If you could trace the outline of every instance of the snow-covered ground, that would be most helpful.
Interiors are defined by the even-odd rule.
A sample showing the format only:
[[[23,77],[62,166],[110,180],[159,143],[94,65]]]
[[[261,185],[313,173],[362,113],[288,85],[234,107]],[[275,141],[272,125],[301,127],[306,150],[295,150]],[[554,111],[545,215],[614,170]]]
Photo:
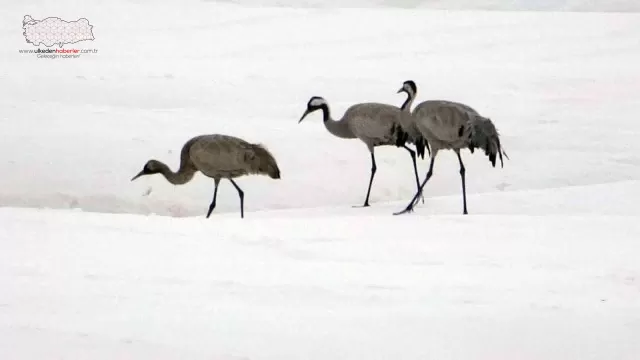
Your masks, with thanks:
[[[251,220],[228,216],[211,220],[100,214],[0,209],[0,247],[0,358],[7,359],[499,359],[636,359],[640,351],[640,269],[637,252],[640,229],[636,216],[572,215],[537,216],[499,215],[394,217],[375,211],[352,209],[343,213],[291,212],[251,214]],[[473,199],[485,203],[493,201],[492,195]],[[392,207],[381,206],[383,213],[392,211]]]
[[[251,8],[258,1],[116,1],[92,5],[65,0],[4,3],[0,15],[0,306],[0,359],[572,359],[637,359],[640,352],[640,213],[640,122],[634,118],[640,103],[640,15],[617,13],[434,11],[423,6],[386,8],[383,1],[364,9],[286,7],[287,2],[264,2],[278,7]],[[407,78],[417,81],[419,101],[436,98],[464,101],[495,121],[510,158],[503,169],[491,167],[485,155],[464,153],[471,216],[461,217],[460,178],[454,153],[441,153],[423,203],[413,215],[390,216],[405,205],[415,190],[407,152],[391,147],[377,149],[378,170],[372,191],[372,208],[351,208],[363,202],[370,169],[369,155],[363,143],[331,137],[316,113],[297,123],[311,95],[325,96],[336,118],[352,103],[367,101],[401,104],[404,99],[395,92]],[[216,210],[210,219],[203,218],[213,193],[213,181],[200,175],[186,185],[174,187],[158,176],[129,181],[150,157],[177,168],[180,147],[191,135],[223,132],[267,145],[278,159],[283,178],[249,177],[237,180],[246,193],[245,219],[240,220],[237,194],[229,182],[222,182]],[[71,21],[84,16],[94,25],[95,40],[65,47],[99,49],[78,59],[40,59],[17,50],[35,48],[22,37],[21,21],[26,14],[38,19],[55,15]],[[421,178],[429,164],[420,161]]]
[[[208,0],[247,6],[270,7],[330,8],[337,7],[344,7],[359,8],[364,7],[373,8],[387,7],[429,9],[448,10],[487,10],[510,11],[568,11],[591,12],[640,12],[640,3],[636,0]]]

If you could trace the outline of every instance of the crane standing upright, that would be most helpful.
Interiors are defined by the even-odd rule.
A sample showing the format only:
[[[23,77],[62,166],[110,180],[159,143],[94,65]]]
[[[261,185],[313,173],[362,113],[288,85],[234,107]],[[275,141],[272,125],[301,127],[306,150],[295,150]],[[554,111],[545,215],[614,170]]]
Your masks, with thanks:
[[[476,148],[482,148],[495,168],[496,158],[500,158],[501,168],[503,164],[503,155],[508,159],[506,152],[502,148],[498,132],[491,120],[482,116],[475,110],[467,105],[455,102],[442,100],[430,100],[419,103],[411,113],[417,128],[430,146],[430,165],[426,176],[412,200],[404,210],[396,213],[398,215],[412,211],[426,184],[432,176],[435,159],[440,150],[450,149],[455,152],[459,160],[463,199],[463,214],[468,214],[466,195],[466,184],[465,175],[466,171],[460,153],[461,149],[467,148],[473,153]],[[404,82],[402,91],[408,91],[404,88],[413,89],[414,97],[417,90],[415,82],[409,80]]]

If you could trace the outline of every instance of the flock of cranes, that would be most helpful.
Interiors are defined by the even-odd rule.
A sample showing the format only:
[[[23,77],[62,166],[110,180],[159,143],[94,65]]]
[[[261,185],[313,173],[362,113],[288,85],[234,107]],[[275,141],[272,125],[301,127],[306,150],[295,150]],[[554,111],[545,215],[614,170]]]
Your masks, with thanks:
[[[401,107],[379,103],[359,103],[348,108],[339,121],[332,118],[328,102],[324,98],[317,96],[311,97],[298,123],[313,112],[321,110],[324,126],[334,136],[345,139],[358,139],[366,145],[371,155],[371,173],[363,207],[368,207],[371,190],[376,171],[375,148],[379,146],[393,146],[405,148],[412,159],[417,191],[405,209],[393,215],[411,212],[421,197],[425,186],[433,174],[434,162],[439,151],[449,149],[455,152],[459,161],[463,200],[463,214],[468,214],[466,195],[465,168],[460,153],[460,149],[469,149],[472,154],[475,149],[482,149],[494,168],[498,157],[503,167],[503,156],[509,159],[501,145],[498,132],[491,120],[482,116],[474,109],[464,104],[442,100],[427,100],[410,109],[417,95],[417,87],[414,81],[409,80],[404,82],[398,93],[406,92],[407,98]],[[197,171],[214,179],[214,193],[206,217],[210,216],[215,207],[218,188],[221,179],[228,179],[237,190],[240,200],[241,217],[244,218],[244,193],[233,179],[241,176],[255,174],[268,176],[273,179],[280,179],[280,170],[274,157],[263,145],[250,143],[234,136],[214,134],[196,136],[185,143],[181,151],[179,169],[175,173],[165,164],[157,160],[149,160],[132,180],[144,175],[161,174],[172,184],[179,185],[189,182]],[[424,159],[426,149],[430,159],[429,169],[421,184],[419,179],[416,160],[418,156]],[[407,145],[413,145],[414,150]]]

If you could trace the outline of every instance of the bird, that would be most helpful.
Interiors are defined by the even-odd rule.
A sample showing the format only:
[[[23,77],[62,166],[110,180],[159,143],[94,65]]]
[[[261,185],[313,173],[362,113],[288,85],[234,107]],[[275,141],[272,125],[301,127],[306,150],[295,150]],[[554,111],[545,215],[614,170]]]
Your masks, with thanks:
[[[297,123],[301,123],[306,116],[315,111],[321,110],[323,114],[323,121],[327,130],[336,137],[344,139],[359,139],[366,145],[371,155],[372,166],[368,188],[364,203],[361,207],[370,207],[369,201],[372,184],[377,169],[374,152],[375,147],[386,145],[403,147],[409,151],[413,162],[417,189],[420,184],[416,165],[415,152],[404,145],[407,137],[402,127],[403,117],[411,116],[402,112],[399,107],[388,104],[370,102],[354,104],[347,109],[341,119],[335,121],[331,116],[328,102],[321,96],[312,96],[307,103],[307,108]]]
[[[413,115],[410,119],[409,123],[404,126],[405,130],[409,135],[408,143],[409,142],[415,143],[418,153],[424,160],[424,149],[426,148],[430,156],[431,152],[429,143],[422,135],[415,122]],[[403,86],[396,92],[399,93],[405,92],[407,94],[407,98],[401,106],[401,110],[408,113],[411,113],[411,106],[417,96],[417,84],[412,80],[408,80],[403,83]],[[438,106],[444,104],[455,104],[469,112],[477,114],[476,110],[464,104],[451,102],[446,100],[427,100],[419,104],[422,109],[432,106]],[[422,198],[423,202],[424,204],[424,198]]]
[[[218,187],[221,179],[228,179],[237,190],[240,200],[240,210],[241,218],[244,218],[244,192],[233,179],[242,176],[255,174],[268,176],[273,179],[281,179],[280,170],[274,157],[263,144],[253,144],[234,136],[219,134],[207,134],[196,136],[188,140],[181,149],[179,170],[174,173],[167,165],[160,161],[153,159],[146,162],[142,170],[130,180],[133,181],[142,176],[156,174],[162,174],[169,183],[176,185],[181,185],[190,181],[198,170],[206,176],[214,179],[214,190],[213,199],[209,206],[206,218],[209,218],[216,205]]]
[[[508,159],[508,155],[501,146],[499,134],[491,119],[482,116],[474,109],[467,105],[457,102],[442,100],[428,100],[417,105],[411,113],[416,126],[430,146],[430,163],[428,172],[414,197],[405,209],[393,215],[398,215],[413,211],[418,198],[422,195],[423,188],[432,176],[435,159],[439,151],[449,149],[455,152],[459,161],[463,198],[463,214],[468,214],[466,195],[465,168],[459,150],[466,148],[473,154],[476,148],[482,149],[494,168],[498,157],[503,168],[503,156]],[[402,91],[411,91],[415,95],[417,88],[412,80],[404,81]]]

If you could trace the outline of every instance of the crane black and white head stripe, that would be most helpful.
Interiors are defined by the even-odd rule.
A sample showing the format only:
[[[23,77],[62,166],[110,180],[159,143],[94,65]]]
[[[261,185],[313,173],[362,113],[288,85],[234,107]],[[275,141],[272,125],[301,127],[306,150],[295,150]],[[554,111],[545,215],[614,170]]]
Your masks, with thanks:
[[[326,100],[323,98],[318,96],[314,96],[309,100],[308,105],[308,107],[316,107],[318,108],[322,106],[327,104]]]
[[[299,123],[309,114],[317,110],[323,109],[327,109],[328,107],[327,101],[323,98],[319,96],[312,96],[308,102],[307,104],[307,108],[304,113],[299,120],[298,124]]]
[[[403,86],[396,92],[399,93],[404,92],[411,96],[415,95],[417,92],[417,87],[414,81],[410,80],[408,80],[403,83]]]

